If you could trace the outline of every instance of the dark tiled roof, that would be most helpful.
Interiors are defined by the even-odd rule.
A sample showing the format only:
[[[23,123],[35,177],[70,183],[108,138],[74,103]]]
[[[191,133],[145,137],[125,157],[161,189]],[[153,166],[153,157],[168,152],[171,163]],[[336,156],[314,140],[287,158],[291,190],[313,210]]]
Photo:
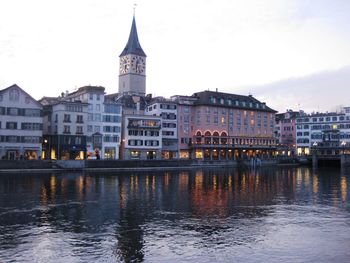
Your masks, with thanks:
[[[124,109],[135,109],[137,108],[137,104],[139,101],[140,105],[140,110],[144,110],[147,104],[148,104],[151,99],[151,98],[146,96],[130,95],[126,94],[119,96],[118,92],[114,94],[110,94],[104,97],[109,101],[114,101],[122,105]]]
[[[134,16],[133,19],[130,33],[128,41],[124,49],[120,55],[120,57],[123,56],[130,54],[132,54],[146,57],[146,55],[141,46],[138,37],[136,25],[135,18]]]
[[[201,92],[195,93],[191,96],[198,99],[193,103],[196,105],[203,105],[223,107],[240,108],[240,109],[255,110],[270,112],[276,113],[276,111],[270,108],[263,103],[258,100],[251,95],[247,96],[227,93],[218,92],[210,91],[205,91]]]

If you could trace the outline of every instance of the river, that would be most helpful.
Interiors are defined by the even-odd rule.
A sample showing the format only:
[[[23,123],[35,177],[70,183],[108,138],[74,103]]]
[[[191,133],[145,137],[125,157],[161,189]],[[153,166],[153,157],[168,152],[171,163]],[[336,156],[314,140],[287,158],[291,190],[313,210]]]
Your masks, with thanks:
[[[350,171],[333,168],[320,168],[316,170],[302,167],[298,168],[260,168],[256,170],[218,169],[128,173],[124,172],[94,173],[0,174],[0,262],[206,262],[350,262]]]

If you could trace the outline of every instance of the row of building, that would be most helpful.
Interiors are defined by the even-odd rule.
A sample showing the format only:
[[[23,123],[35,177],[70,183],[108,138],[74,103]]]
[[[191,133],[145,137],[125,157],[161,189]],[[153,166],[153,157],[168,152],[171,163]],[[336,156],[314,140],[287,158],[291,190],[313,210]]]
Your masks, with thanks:
[[[276,146],[276,140],[273,135],[275,122],[275,111],[271,109],[251,96],[242,96],[218,92],[206,91],[196,93],[190,96],[174,96],[168,99],[161,97],[152,98],[150,95],[144,96],[133,94],[112,94],[106,95],[104,87],[90,86],[82,87],[71,93],[64,93],[57,97],[43,97],[38,102],[16,84],[0,91],[0,132],[0,157],[8,159],[83,159],[89,158],[118,159],[205,159],[215,160],[239,158],[249,155],[272,154]]]
[[[345,109],[345,114],[310,116],[289,110],[286,114],[280,114],[252,96],[246,96],[215,91],[203,91],[188,95],[175,95],[169,98],[153,97],[146,93],[146,55],[141,46],[138,38],[135,17],[133,17],[129,39],[119,58],[119,91],[113,94],[106,94],[103,86],[84,86],[73,92],[65,92],[56,97],[44,97],[37,101],[16,84],[0,91],[0,157],[7,159],[122,159],[195,159],[222,160],[244,158],[251,156],[269,156],[282,152],[290,154],[308,154],[313,143],[322,141],[324,129],[341,130],[337,136],[347,142],[349,138],[349,108]]]
[[[308,114],[302,111],[296,111],[288,110],[284,113],[276,114],[276,126],[275,135],[279,152],[283,154],[292,155],[307,155],[311,154],[312,150],[316,148],[321,150],[323,154],[330,155],[339,154],[340,151],[348,150],[350,143],[350,107],[344,107],[337,112],[331,112],[321,113],[319,112]]]

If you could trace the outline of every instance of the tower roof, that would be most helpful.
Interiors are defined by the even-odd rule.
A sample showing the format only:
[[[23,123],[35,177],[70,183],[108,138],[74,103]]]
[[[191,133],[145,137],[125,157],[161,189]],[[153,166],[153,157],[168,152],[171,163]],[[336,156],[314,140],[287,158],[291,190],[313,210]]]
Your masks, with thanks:
[[[124,49],[120,55],[120,57],[123,56],[130,54],[138,55],[146,57],[146,55],[143,50],[140,44],[138,37],[135,19],[135,15],[133,18],[133,19],[130,33],[128,41]]]

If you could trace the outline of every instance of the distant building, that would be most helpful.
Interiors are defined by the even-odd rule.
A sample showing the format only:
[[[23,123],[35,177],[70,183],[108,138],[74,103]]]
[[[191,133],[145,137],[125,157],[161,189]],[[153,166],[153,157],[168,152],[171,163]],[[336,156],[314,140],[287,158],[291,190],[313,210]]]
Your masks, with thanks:
[[[43,97],[40,101],[44,108],[44,129],[43,152],[43,159],[62,160],[78,159],[81,160],[86,158],[86,138],[88,109],[88,104],[77,100],[73,101],[64,96],[62,97]]]
[[[128,160],[133,159],[161,159],[162,142],[161,123],[161,118],[153,116],[138,115],[132,114],[134,115],[127,115],[123,116],[123,141],[121,147],[121,155],[122,159]]]
[[[162,97],[157,97],[152,100],[146,107],[145,112],[146,115],[155,116],[161,117],[162,121],[161,127],[162,139],[162,155],[161,153],[163,159],[174,159],[178,158],[178,138],[177,134],[178,130],[177,123],[178,123],[177,116],[177,103],[169,99],[166,99]]]
[[[95,158],[96,153],[103,159],[119,159],[119,150],[121,139],[122,108],[122,105],[114,100],[105,95],[105,88],[100,86],[85,86],[78,89],[77,91],[67,94],[66,98],[74,101],[78,100],[88,104],[87,131],[86,130],[87,142],[87,152],[88,158]]]
[[[280,113],[276,114],[275,121],[275,136],[277,140],[277,150],[279,154],[286,155],[292,155],[296,154],[296,119],[303,114],[303,112],[288,110],[284,113]]]
[[[275,111],[253,97],[219,92],[204,91],[195,93],[191,96],[173,96],[172,99],[178,103],[178,128],[179,154],[180,158],[189,158],[217,160],[240,158],[245,158],[249,156],[255,156],[272,155],[276,147],[276,140],[274,136]]]
[[[43,127],[42,106],[26,92],[15,84],[0,91],[0,157],[7,159],[38,159],[41,155],[42,131]]]
[[[315,113],[302,116],[296,119],[296,135],[297,155],[307,155],[311,153],[312,147],[328,141],[332,141],[333,146],[349,145],[350,141],[350,107],[345,107],[342,112],[336,113]]]

